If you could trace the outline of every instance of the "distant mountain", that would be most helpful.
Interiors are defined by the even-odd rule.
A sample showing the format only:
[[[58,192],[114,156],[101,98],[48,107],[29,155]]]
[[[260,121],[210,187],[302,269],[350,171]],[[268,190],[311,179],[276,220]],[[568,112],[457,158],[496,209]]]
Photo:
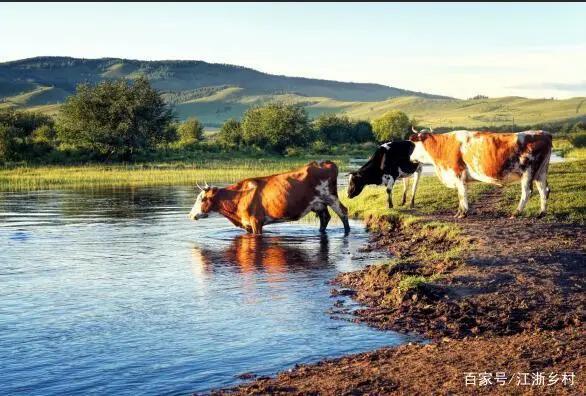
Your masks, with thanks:
[[[402,96],[414,96],[430,98],[440,98],[440,96],[416,92],[375,84],[353,83],[274,75],[264,73],[245,67],[223,64],[214,64],[201,61],[145,61],[113,58],[91,59],[82,59],[66,57],[36,57],[29,59],[0,63],[0,98],[5,98],[33,91],[41,87],[57,89],[59,93],[49,95],[45,93],[41,98],[37,98],[36,103],[56,103],[75,90],[76,85],[81,82],[95,83],[106,79],[121,78],[134,78],[140,75],[148,77],[156,88],[167,92],[180,93],[208,87],[231,86],[242,88],[253,94],[275,94],[290,93],[303,96],[324,97],[348,101],[377,101]]]
[[[311,118],[323,113],[344,113],[356,119],[373,119],[392,109],[399,109],[423,123],[435,126],[459,126],[474,127],[517,123],[523,125],[562,120],[581,119],[586,115],[586,105],[584,97],[561,100],[516,98],[480,98],[472,100],[461,100],[375,84],[355,83],[273,75],[240,66],[207,63],[202,61],[145,61],[113,58],[83,59],[64,57],[37,57],[0,64],[0,107],[10,107],[56,113],[64,100],[75,91],[76,85],[82,82],[94,83],[108,79],[124,78],[133,79],[143,74],[162,92],[166,101],[174,106],[180,119],[192,116],[198,117],[207,127],[217,127],[229,118],[239,118],[251,106],[277,100],[302,105]]]

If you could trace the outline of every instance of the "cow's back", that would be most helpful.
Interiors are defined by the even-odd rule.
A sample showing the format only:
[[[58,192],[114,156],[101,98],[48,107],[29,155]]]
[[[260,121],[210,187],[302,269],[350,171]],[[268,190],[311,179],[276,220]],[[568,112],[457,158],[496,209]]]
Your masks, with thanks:
[[[257,187],[256,193],[260,207],[256,210],[262,210],[266,216],[272,219],[285,220],[295,220],[306,213],[312,202],[319,192],[335,190],[338,171],[337,166],[332,162],[326,161],[312,162],[300,168],[290,172],[264,177],[256,179]]]
[[[549,156],[551,149],[551,135],[541,131],[531,131],[516,133],[502,133],[480,132],[460,131],[455,133],[461,144],[460,150],[470,176],[474,179],[485,182],[499,184],[510,179],[517,179],[523,173],[526,168],[542,161],[545,153]]]

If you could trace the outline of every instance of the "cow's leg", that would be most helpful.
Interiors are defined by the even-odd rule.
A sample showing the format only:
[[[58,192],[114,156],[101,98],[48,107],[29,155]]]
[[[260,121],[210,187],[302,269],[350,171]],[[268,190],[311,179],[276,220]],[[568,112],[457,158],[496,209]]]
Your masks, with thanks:
[[[330,205],[333,211],[339,216],[342,221],[344,226],[345,234],[348,235],[350,231],[350,228],[348,218],[348,212],[347,208],[343,205],[341,203],[337,197],[334,197]]]
[[[408,185],[408,179],[409,178],[405,177],[403,179],[403,188],[402,201],[401,206],[404,206],[406,202],[407,193]]]
[[[392,191],[395,181],[395,179],[391,176],[390,175],[387,184],[386,190],[388,197],[388,206],[389,208],[393,208],[392,195]]]
[[[323,233],[325,232],[329,222],[331,218],[331,216],[327,208],[327,207],[324,206],[324,208],[316,211],[314,212],[318,215],[320,222],[320,226],[319,230],[322,234]]]
[[[532,192],[531,190],[532,176],[531,170],[526,170],[523,174],[521,180],[521,195],[520,200],[518,206],[511,216],[511,218],[515,218],[523,211],[530,196]]]
[[[251,218],[250,221],[250,227],[253,234],[257,235],[261,235],[262,233],[262,223],[257,219]]]
[[[467,191],[467,187],[465,181],[459,180],[456,185],[458,193],[459,203],[459,207],[458,211],[455,216],[457,218],[463,218],[467,216],[469,208],[468,206]]]
[[[534,180],[540,196],[540,211],[539,216],[543,216],[545,214],[547,205],[547,200],[549,196],[550,190],[548,186],[547,179],[547,172],[542,172],[538,178]]]
[[[549,156],[548,154],[541,164],[534,179],[537,188],[540,196],[540,210],[539,217],[543,216],[546,212],[547,205],[547,201],[549,196],[550,190],[548,186],[547,179],[549,163]]]
[[[412,195],[410,200],[409,207],[412,208],[414,207],[415,199],[416,192],[421,174],[422,168],[423,167],[419,166],[416,171],[413,175]]]

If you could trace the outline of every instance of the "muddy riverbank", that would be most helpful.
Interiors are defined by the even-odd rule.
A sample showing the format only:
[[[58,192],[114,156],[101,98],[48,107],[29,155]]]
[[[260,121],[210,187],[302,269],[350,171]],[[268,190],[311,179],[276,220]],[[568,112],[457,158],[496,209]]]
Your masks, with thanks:
[[[533,218],[510,219],[498,209],[502,191],[495,189],[482,196],[474,206],[474,214],[467,219],[454,221],[448,213],[437,213],[432,217],[419,217],[414,223],[388,217],[370,219],[368,224],[373,233],[370,249],[386,249],[398,258],[388,264],[371,266],[363,270],[340,275],[335,281],[334,293],[350,293],[366,307],[354,312],[354,320],[384,329],[423,334],[432,340],[431,344],[401,346],[298,367],[275,377],[260,379],[236,388],[217,392],[233,394],[461,394],[477,393],[518,394],[584,394],[586,390],[586,353],[585,332],[586,292],[585,249],[586,229],[581,225],[554,222]],[[481,386],[477,377],[482,373],[493,378]],[[497,371],[501,381],[496,383]],[[507,379],[501,386],[503,374]]]

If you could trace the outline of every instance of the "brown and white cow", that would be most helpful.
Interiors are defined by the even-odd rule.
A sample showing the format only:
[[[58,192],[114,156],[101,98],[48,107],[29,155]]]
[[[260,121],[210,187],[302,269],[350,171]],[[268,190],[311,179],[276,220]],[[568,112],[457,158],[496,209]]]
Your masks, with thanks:
[[[548,168],[552,146],[552,135],[544,131],[528,131],[517,133],[496,133],[461,130],[443,134],[417,133],[411,136],[410,140],[415,143],[415,148],[410,158],[414,161],[434,165],[437,176],[447,188],[457,188],[459,199],[459,209],[455,217],[464,217],[469,213],[466,183],[474,180],[497,185],[516,180],[521,179],[521,196],[518,206],[513,215],[515,216],[522,212],[531,194],[531,185],[535,181],[541,200],[541,214],[545,213],[549,189],[547,183]]]
[[[189,219],[196,220],[207,217],[210,212],[220,213],[235,225],[253,234],[262,234],[262,229],[264,225],[273,223],[298,220],[312,211],[316,213],[320,220],[320,232],[325,232],[326,228],[331,217],[328,211],[328,206],[342,219],[346,235],[350,230],[348,220],[347,209],[340,203],[337,193],[337,184],[338,168],[332,161],[314,161],[298,169],[285,173],[262,177],[246,179],[237,183],[224,188],[210,187],[206,186],[199,194],[195,203],[189,215]]]

